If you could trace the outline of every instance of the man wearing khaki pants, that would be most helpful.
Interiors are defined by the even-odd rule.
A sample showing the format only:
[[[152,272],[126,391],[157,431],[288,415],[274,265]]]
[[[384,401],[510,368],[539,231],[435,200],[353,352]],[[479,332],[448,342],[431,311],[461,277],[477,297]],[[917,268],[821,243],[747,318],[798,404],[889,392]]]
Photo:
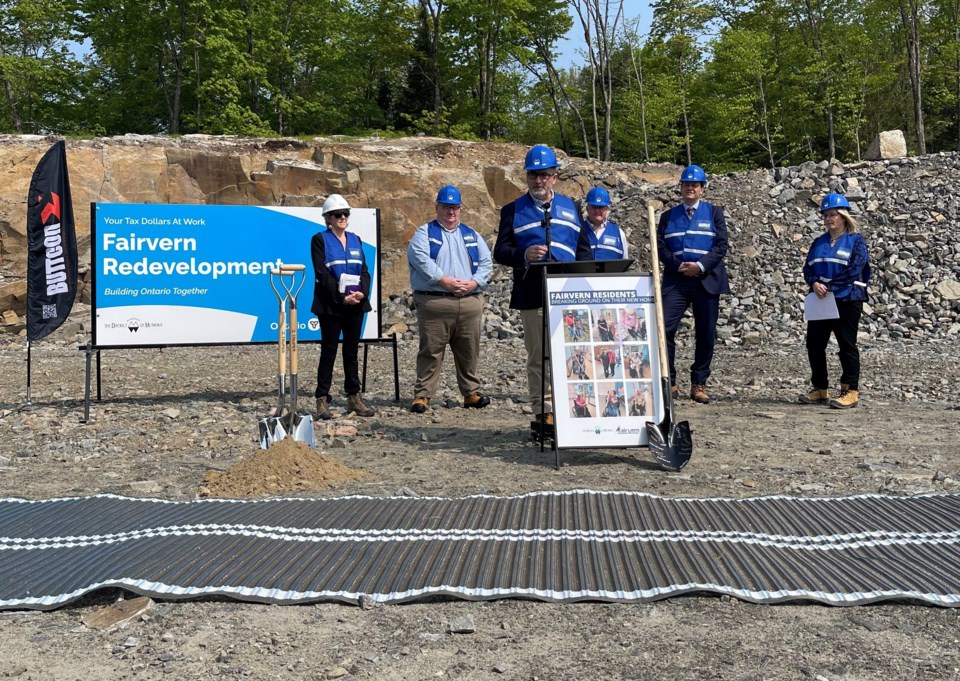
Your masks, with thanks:
[[[527,152],[524,162],[525,175],[528,191],[501,209],[497,240],[494,247],[494,256],[497,263],[513,268],[513,284],[509,307],[519,310],[524,333],[524,343],[527,356],[526,369],[531,406],[538,422],[542,411],[545,419],[538,426],[539,431],[552,434],[554,418],[551,398],[549,364],[545,366],[542,360],[544,339],[543,326],[543,280],[541,272],[531,266],[532,262],[592,260],[592,252],[586,226],[582,223],[580,207],[571,199],[554,191],[558,178],[558,160],[552,149],[543,145],[536,145]],[[546,395],[541,393],[541,381],[545,381]]]
[[[483,302],[481,291],[486,288],[492,269],[490,249],[477,232],[461,222],[461,194],[455,186],[449,185],[440,189],[436,203],[436,219],[418,227],[408,247],[408,261],[418,320],[419,350],[417,357],[417,378],[414,388],[414,399],[410,409],[414,413],[425,413],[438,385],[445,349],[448,344],[453,352],[458,387],[464,398],[463,406],[467,408],[482,408],[490,404],[490,399],[480,392],[481,384],[478,373]]]

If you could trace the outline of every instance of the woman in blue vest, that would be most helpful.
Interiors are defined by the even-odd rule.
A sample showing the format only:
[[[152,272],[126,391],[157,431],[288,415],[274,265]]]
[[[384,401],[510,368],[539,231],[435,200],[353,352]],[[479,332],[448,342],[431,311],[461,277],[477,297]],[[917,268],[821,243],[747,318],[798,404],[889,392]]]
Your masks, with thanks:
[[[607,220],[610,212],[610,196],[607,190],[601,187],[596,187],[587,192],[586,201],[587,222],[591,229],[588,232],[594,260],[600,260],[623,259],[627,258],[627,240],[622,230],[618,225]]]
[[[328,228],[312,236],[311,252],[315,275],[314,295],[311,309],[318,319],[321,331],[321,350],[317,373],[316,408],[318,418],[326,420],[334,417],[330,410],[333,369],[342,335],[344,386],[348,409],[359,416],[368,417],[376,413],[362,401],[359,373],[358,350],[365,313],[373,309],[369,301],[371,278],[365,261],[362,242],[356,234],[347,231],[351,207],[340,194],[330,194],[321,208]]]
[[[803,268],[804,278],[813,294],[822,299],[830,293],[836,299],[838,318],[807,321],[806,345],[811,371],[812,390],[799,398],[801,403],[809,404],[828,403],[831,408],[843,409],[855,407],[859,402],[859,385],[860,363],[857,342],[858,327],[870,277],[869,253],[865,240],[857,231],[859,223],[850,215],[848,200],[840,194],[830,193],[822,199],[820,211],[826,231],[814,240]],[[832,332],[839,346],[839,358],[841,366],[840,391],[836,397],[830,399],[826,349]]]

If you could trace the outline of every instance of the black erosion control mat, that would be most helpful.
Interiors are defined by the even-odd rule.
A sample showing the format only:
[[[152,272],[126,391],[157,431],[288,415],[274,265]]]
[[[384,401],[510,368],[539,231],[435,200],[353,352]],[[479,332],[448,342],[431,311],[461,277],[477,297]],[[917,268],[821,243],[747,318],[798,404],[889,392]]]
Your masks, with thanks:
[[[725,594],[758,604],[806,601],[845,606],[897,599],[948,607],[960,605],[960,494],[893,497],[870,495],[842,498],[669,499],[638,493],[578,490],[534,493],[514,497],[285,499],[254,501],[213,500],[182,502],[102,496],[37,501],[0,499],[0,609],[54,609],[100,588],[119,587],[168,600],[222,595],[242,601],[287,604],[326,601],[395,603],[440,596],[468,599],[526,598],[556,602],[582,601],[645,602],[688,593]]]

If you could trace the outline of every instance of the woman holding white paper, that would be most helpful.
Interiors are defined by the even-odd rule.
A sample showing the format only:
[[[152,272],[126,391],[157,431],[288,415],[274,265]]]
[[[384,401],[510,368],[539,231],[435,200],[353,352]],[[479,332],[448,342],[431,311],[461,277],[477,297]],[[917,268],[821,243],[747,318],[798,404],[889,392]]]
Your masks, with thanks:
[[[870,277],[869,253],[865,240],[857,231],[858,223],[850,214],[848,200],[840,194],[830,193],[822,199],[820,210],[826,232],[814,240],[803,268],[803,275],[812,293],[822,300],[831,294],[836,300],[837,318],[809,320],[807,324],[806,346],[811,370],[812,389],[799,399],[804,404],[828,403],[831,408],[844,409],[854,407],[859,403],[859,383],[860,365],[857,337],[863,303],[867,298],[867,287]],[[840,389],[838,396],[830,398],[826,350],[831,333],[837,338],[841,368]]]
[[[344,386],[348,409],[360,416],[369,417],[376,413],[362,401],[359,373],[358,350],[365,313],[372,309],[369,299],[371,279],[366,263],[360,238],[347,230],[351,207],[340,194],[331,194],[324,202],[322,210],[327,228],[312,237],[311,252],[315,275],[314,295],[311,310],[318,317],[321,333],[321,350],[317,372],[316,409],[318,418],[326,420],[334,417],[330,409],[333,369],[342,335]]]

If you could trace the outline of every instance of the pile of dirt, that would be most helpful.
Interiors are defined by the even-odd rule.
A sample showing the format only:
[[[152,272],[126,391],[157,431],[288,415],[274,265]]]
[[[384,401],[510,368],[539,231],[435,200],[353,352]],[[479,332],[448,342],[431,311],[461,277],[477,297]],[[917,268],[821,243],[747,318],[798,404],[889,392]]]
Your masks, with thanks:
[[[302,442],[286,438],[223,471],[208,471],[198,491],[200,497],[243,498],[309,491],[367,477],[369,472],[349,468],[333,458],[316,451]]]

